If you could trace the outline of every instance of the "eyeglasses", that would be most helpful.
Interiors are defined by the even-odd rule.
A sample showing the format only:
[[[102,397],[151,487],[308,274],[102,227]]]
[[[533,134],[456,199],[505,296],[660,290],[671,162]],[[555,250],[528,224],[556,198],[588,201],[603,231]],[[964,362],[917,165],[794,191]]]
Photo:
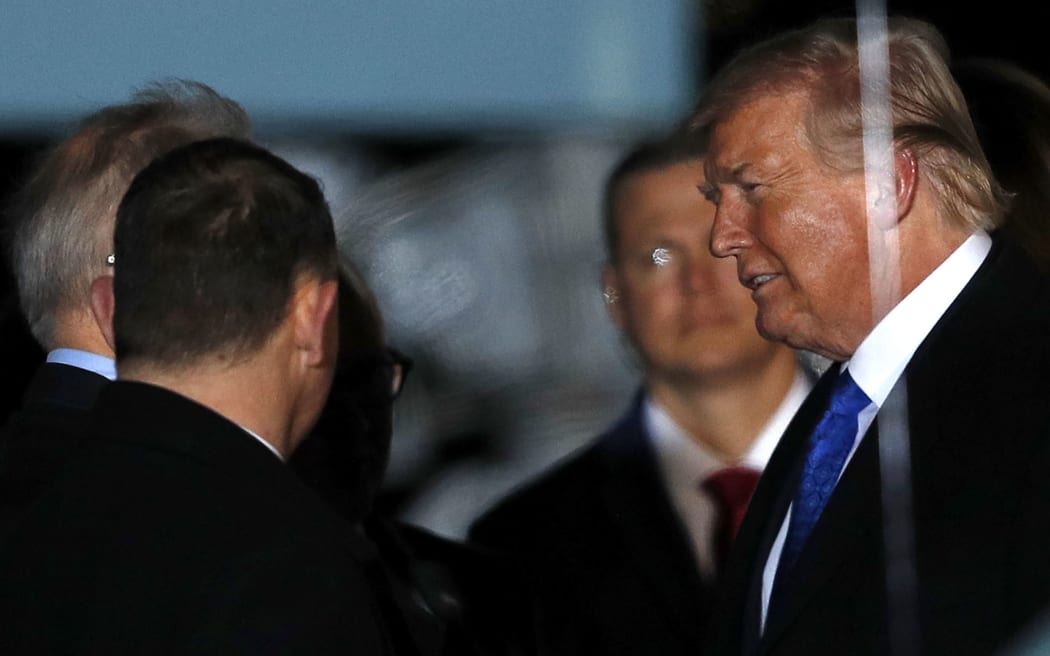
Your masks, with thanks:
[[[414,363],[409,357],[394,349],[388,347],[383,354],[384,358],[384,363],[390,367],[390,397],[392,401],[400,395],[408,375],[412,368]]]
[[[400,395],[409,372],[414,365],[411,359],[395,349],[389,347],[380,352],[352,358],[341,364],[339,378],[364,404],[378,404],[391,403]]]

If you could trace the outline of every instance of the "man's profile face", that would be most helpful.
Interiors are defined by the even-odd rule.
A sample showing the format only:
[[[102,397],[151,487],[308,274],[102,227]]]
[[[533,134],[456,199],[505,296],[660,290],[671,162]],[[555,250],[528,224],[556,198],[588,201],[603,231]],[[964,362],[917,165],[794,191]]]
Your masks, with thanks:
[[[705,193],[717,206],[711,238],[711,252],[720,257],[735,256],[739,282],[749,289],[758,309],[757,326],[761,335],[838,360],[848,359],[871,327],[869,276],[863,174],[845,174],[829,169],[814,155],[804,135],[804,121],[809,108],[805,95],[796,92],[757,98],[736,109],[715,127],[706,167]]]
[[[713,258],[707,246],[715,209],[696,191],[704,173],[701,159],[634,175],[624,180],[614,198],[619,242],[616,263],[605,271],[605,284],[614,288],[617,298],[609,307],[612,320],[623,330],[644,361],[647,380],[669,382],[681,377],[709,376],[736,371],[750,364],[764,362],[782,348],[761,338],[754,328],[755,309],[747,290],[738,284],[733,262]]]

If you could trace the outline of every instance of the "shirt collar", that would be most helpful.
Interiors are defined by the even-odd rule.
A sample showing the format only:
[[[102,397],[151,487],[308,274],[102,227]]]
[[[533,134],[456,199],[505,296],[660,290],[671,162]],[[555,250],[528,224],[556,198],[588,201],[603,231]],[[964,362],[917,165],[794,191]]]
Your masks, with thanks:
[[[915,351],[976,272],[986,257],[991,247],[991,239],[986,232],[977,232],[972,235],[885,316],[861,343],[844,368],[848,368],[855,382],[877,406],[882,406]]]
[[[762,472],[768,462],[780,439],[796,412],[810,392],[812,385],[812,378],[800,368],[796,373],[794,382],[781,403],[743,457],[740,463]]]
[[[262,437],[253,431],[245,427],[238,424],[239,427],[262,444],[280,460],[284,463],[284,458],[276,448]]]
[[[111,381],[116,379],[116,368],[114,359],[94,353],[77,349],[67,348],[59,348],[48,352],[46,362],[76,367],[89,371],[105,377]]]
[[[690,434],[677,423],[657,401],[646,395],[642,407],[644,427],[656,453],[658,464],[671,486],[691,486],[722,468],[736,464],[723,462],[716,454],[692,438]],[[806,397],[812,384],[810,378],[803,370],[799,369],[789,391],[738,464],[751,467],[759,471],[763,470],[791,418]]]

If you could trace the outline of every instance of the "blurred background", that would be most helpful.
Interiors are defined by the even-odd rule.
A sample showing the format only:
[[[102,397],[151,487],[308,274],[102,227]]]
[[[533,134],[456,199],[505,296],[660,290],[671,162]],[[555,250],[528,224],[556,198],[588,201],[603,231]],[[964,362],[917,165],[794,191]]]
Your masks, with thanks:
[[[707,77],[741,45],[824,15],[853,14],[854,3],[759,0],[472,0],[355,2],[262,0],[215,2],[0,0],[0,203],[18,186],[37,155],[89,110],[126,99],[130,91],[153,80],[177,76],[203,81],[247,107],[260,141],[322,180],[333,211],[343,253],[361,269],[379,297],[392,343],[416,362],[397,409],[394,449],[382,506],[395,514],[449,536],[461,537],[472,519],[502,494],[597,435],[624,410],[638,382],[630,356],[605,318],[598,281],[603,252],[599,213],[603,179],[632,141],[670,128],[691,108]],[[1038,3],[1003,0],[967,10],[931,2],[891,2],[889,11],[929,19],[944,32],[956,57],[1007,58],[1048,80],[1044,12]],[[5,270],[0,305],[6,378],[19,387],[43,356],[21,325],[9,275]],[[19,395],[8,392],[0,401],[4,416]]]

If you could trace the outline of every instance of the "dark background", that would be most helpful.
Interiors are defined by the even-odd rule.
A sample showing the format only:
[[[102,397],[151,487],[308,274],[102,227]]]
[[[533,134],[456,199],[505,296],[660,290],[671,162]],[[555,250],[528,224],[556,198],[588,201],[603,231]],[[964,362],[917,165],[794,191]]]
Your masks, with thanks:
[[[1046,55],[1046,5],[1013,1],[968,6],[923,2],[899,2],[890,4],[890,11],[928,20],[943,31],[955,58],[990,57],[1011,60],[1046,80],[1050,77],[1050,61]],[[438,446],[428,450],[426,458],[411,458],[392,479],[382,503],[398,514],[425,496],[442,474],[469,462],[513,461],[514,446],[500,440],[500,433],[515,434],[505,424],[519,420],[498,413],[497,395],[535,395],[534,387],[517,387],[489,395],[480,391],[468,402],[477,407],[442,426],[428,428]],[[358,160],[367,162],[369,180],[420,180],[433,187],[433,163],[473,157],[494,149],[505,152],[563,138],[567,135],[509,134],[504,142],[490,131],[483,135],[464,130],[439,134],[408,129],[395,134],[347,133],[314,135],[324,141],[329,151],[352,150]],[[703,24],[699,29],[696,77],[699,85],[740,46],[766,37],[782,29],[803,24],[819,16],[852,15],[853,3],[831,2],[778,2],[774,0],[710,1],[703,4]],[[43,356],[21,321],[6,262],[0,284],[0,335],[6,379],[19,389]],[[20,184],[33,162],[54,137],[50,134],[0,134],[0,201],[6,209],[12,192]],[[572,403],[593,406],[596,426],[615,418],[610,412],[631,389],[620,383],[611,402],[598,383],[593,391],[573,392]],[[413,384],[440,391],[434,397],[445,403],[440,390],[455,385],[443,383],[440,363],[428,366],[426,348],[423,344],[414,355],[422,361]],[[585,426],[558,426],[552,431],[576,431],[580,438],[565,444],[564,451],[591,433],[592,423],[582,422]],[[17,400],[17,393],[0,394],[0,415],[5,416]],[[598,148],[611,163],[617,144]],[[591,203],[595,188],[592,184],[579,193],[588,197],[582,204]],[[475,505],[483,505],[483,497],[496,494],[479,492]],[[532,462],[532,472],[543,463]],[[357,253],[366,260],[370,252]],[[532,374],[534,379],[552,376]],[[6,249],[6,218],[3,224]],[[481,385],[465,387],[476,391]]]

